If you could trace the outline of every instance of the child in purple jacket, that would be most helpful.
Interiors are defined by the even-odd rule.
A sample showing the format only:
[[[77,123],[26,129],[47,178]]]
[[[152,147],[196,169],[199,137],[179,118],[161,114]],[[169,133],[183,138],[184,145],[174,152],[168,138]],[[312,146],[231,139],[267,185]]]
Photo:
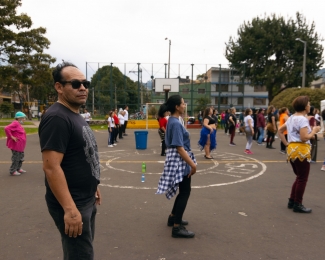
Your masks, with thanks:
[[[25,113],[20,112],[15,113],[15,120],[4,129],[7,137],[7,142],[6,144],[9,149],[11,149],[12,153],[12,164],[10,167],[9,171],[11,176],[18,176],[25,172],[27,172],[21,168],[21,167],[24,160],[24,151],[26,144],[26,134],[24,129],[21,125],[25,121],[26,117]]]

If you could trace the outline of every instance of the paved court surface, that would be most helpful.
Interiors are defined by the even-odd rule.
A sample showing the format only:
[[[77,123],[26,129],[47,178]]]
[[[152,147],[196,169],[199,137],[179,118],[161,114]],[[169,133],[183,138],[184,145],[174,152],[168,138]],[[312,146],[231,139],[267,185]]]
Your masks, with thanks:
[[[115,148],[107,148],[107,130],[95,132],[99,147],[102,170],[101,175],[101,191],[104,201],[98,208],[95,242],[95,259],[127,260],[131,259],[156,260],[239,259],[324,259],[325,255],[325,194],[325,172],[320,171],[325,151],[325,140],[319,140],[318,162],[311,165],[311,172],[303,203],[314,210],[311,214],[297,214],[286,208],[287,200],[294,177],[290,164],[285,163],[285,156],[279,153],[279,138],[275,143],[276,150],[270,150],[253,144],[254,155],[244,155],[245,137],[237,135],[235,139],[236,147],[229,147],[229,138],[220,129],[217,134],[218,148],[213,154],[215,160],[206,160],[196,146],[199,136],[199,129],[191,129],[191,144],[198,161],[197,173],[193,176],[191,196],[183,218],[189,221],[188,229],[196,233],[195,239],[176,239],[171,237],[171,228],[166,225],[168,215],[172,207],[173,200],[167,200],[164,195],[155,195],[158,180],[163,168],[164,157],[160,156],[159,136],[156,130],[149,130],[147,150],[135,150],[134,130],[128,130],[129,135],[119,142]],[[5,139],[0,139],[0,209],[0,260],[24,259],[28,260],[44,259],[49,260],[62,259],[62,253],[59,234],[46,208],[44,197],[45,190],[38,136],[29,134],[24,167],[28,172],[20,176],[15,177],[8,174],[11,153],[5,146]],[[141,163],[146,161],[147,167],[146,181],[141,183]]]

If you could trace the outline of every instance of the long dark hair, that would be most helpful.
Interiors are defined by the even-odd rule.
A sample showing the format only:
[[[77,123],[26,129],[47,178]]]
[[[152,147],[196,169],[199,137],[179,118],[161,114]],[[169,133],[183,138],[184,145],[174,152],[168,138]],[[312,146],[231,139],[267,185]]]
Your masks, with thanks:
[[[209,114],[211,108],[210,107],[206,107],[208,108],[205,108],[203,115],[203,118],[207,117]]]
[[[182,102],[182,97],[179,95],[173,95],[168,98],[167,102],[161,105],[159,110],[158,115],[159,117],[159,113],[162,113],[162,115],[167,111],[169,111],[172,115],[176,110],[176,106],[180,106],[180,105]]]

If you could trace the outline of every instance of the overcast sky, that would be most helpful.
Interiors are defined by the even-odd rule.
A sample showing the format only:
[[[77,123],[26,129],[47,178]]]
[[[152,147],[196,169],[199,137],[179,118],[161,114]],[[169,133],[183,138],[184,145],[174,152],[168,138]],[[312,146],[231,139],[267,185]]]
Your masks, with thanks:
[[[295,17],[295,13],[299,11],[306,17],[309,24],[314,21],[316,25],[316,30],[321,36],[325,37],[325,18],[323,5],[320,0],[311,0],[307,1],[297,0],[275,0],[269,1],[245,0],[220,1],[214,0],[80,0],[22,0],[22,7],[17,11],[26,13],[31,17],[35,28],[41,26],[47,29],[46,37],[51,41],[50,49],[45,51],[57,59],[57,63],[63,59],[74,63],[86,74],[86,62],[88,62],[87,71],[89,80],[98,66],[112,63],[134,80],[138,77],[132,72],[137,70],[137,63],[141,63],[143,71],[143,81],[149,80],[150,74],[154,74],[155,78],[164,77],[164,63],[168,63],[169,42],[165,38],[171,39],[171,77],[175,77],[179,74],[183,77],[191,75],[191,63],[195,64],[194,69],[194,75],[204,73],[206,68],[220,64],[227,66],[228,62],[224,56],[225,44],[231,35],[237,37],[237,30],[244,21],[251,21],[253,17],[268,15],[273,13],[287,17]],[[123,63],[127,63],[126,68]]]

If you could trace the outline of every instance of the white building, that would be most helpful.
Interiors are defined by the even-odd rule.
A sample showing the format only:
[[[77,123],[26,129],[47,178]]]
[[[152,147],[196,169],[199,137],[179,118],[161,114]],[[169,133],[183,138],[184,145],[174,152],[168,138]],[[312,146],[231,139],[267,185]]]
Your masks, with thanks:
[[[243,82],[238,74],[237,74],[232,70],[228,68],[212,67],[207,71],[207,81],[211,83],[211,104],[221,110],[226,109],[232,106],[239,110],[243,110],[248,107],[257,108],[267,108],[269,103],[268,100],[268,94],[266,86],[254,86],[250,85],[248,81]]]

